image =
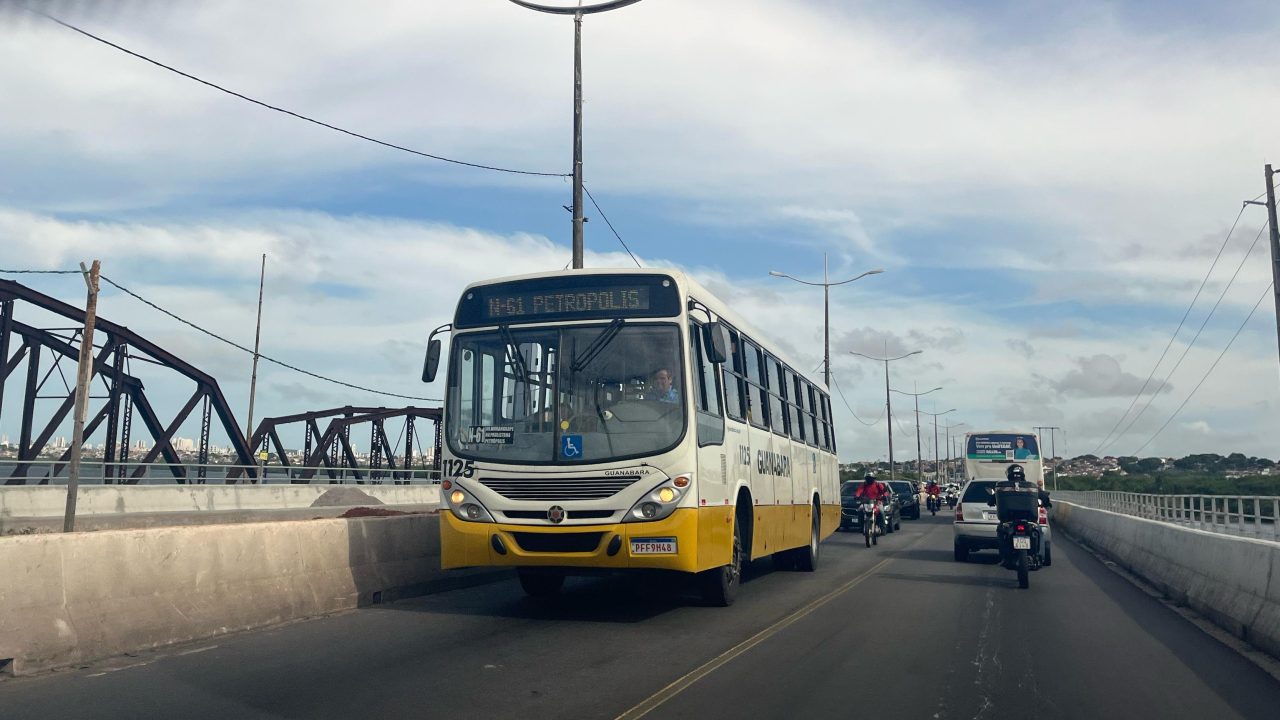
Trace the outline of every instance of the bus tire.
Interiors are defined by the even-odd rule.
[[[698,578],[702,599],[708,604],[713,606],[726,607],[732,604],[736,598],[740,586],[743,548],[741,514],[734,513],[739,516],[735,518],[733,534],[733,545],[730,564],[699,573]]]
[[[558,594],[563,586],[565,578],[564,574],[559,572],[545,571],[529,568],[518,568],[517,572],[522,589],[531,597],[549,597]]]
[[[812,572],[816,570],[819,557],[820,529],[820,508],[816,503],[812,506],[811,521],[811,530],[809,543],[805,546],[791,551],[794,559],[793,566],[803,572]]]

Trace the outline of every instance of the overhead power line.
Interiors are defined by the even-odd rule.
[[[1134,456],[1138,455],[1160,435],[1177,416],[1200,388],[1214,370],[1243,330],[1266,297],[1271,293],[1274,283],[1270,283],[1264,291],[1250,312],[1223,349],[1217,358],[1204,374],[1200,380],[1175,411],[1170,416],[1160,428],[1140,447],[1135,451]]]
[[[388,148],[439,161],[467,167],[511,174],[545,177],[573,177],[572,173],[558,173],[523,170],[463,161],[411,148],[328,123],[294,111],[265,102],[207,80],[122,46],[47,13],[37,10],[30,10],[57,24],[107,46],[173,73],[224,93],[267,109],[343,134]],[[588,189],[584,185],[583,189],[601,217],[637,267],[643,267],[614,227]]]
[[[590,192],[584,184],[583,189],[586,194],[609,228],[627,253],[638,267],[643,267],[639,261],[631,251],[607,217]]]
[[[845,406],[857,421],[866,426],[872,426],[877,425],[884,416],[884,412],[874,421],[868,422],[860,418],[851,406],[845,397],[833,372],[832,379],[834,384]]]
[[[1215,314],[1222,301],[1234,283],[1249,257],[1270,223],[1264,223],[1257,236],[1244,255],[1227,284],[1204,319],[1194,335],[1183,350],[1178,359],[1166,375],[1159,386],[1148,398],[1146,402],[1139,411],[1129,422],[1122,431],[1111,440],[1110,445],[1114,445],[1132,428],[1168,384],[1169,380],[1183,362],[1209,322]]]
[[[1124,412],[1104,438],[1098,445],[1093,454],[1098,454],[1111,438],[1119,426],[1128,416],[1130,412],[1148,386],[1193,309],[1232,236],[1247,206],[1243,204],[1238,214],[1197,290],[1175,330],[1159,358],[1153,366],[1148,376]]]
[[[158,311],[200,332],[242,351],[253,354],[252,350],[193,323],[156,304],[105,276],[100,276],[100,279]],[[432,402],[442,402],[437,398],[431,398],[403,395],[369,388],[334,379],[312,372],[258,353],[258,357],[279,366],[328,382],[354,389],[379,395],[414,400],[420,400]],[[25,274],[78,275],[83,273],[79,270],[44,270],[22,269],[0,269],[0,274],[9,274],[20,275]]]
[[[63,27],[136,58],[216,90],[267,109],[337,132],[388,148],[447,163],[479,169],[512,174],[548,177],[572,177],[572,173],[540,172],[496,166],[459,160],[403,146],[331,124],[297,112],[262,101],[191,74],[110,41],[79,27],[39,10],[26,8],[32,12],[42,16]]]
[[[158,311],[200,332],[235,348],[252,355],[254,351],[242,345],[210,331],[148,300],[137,293],[119,284],[103,274],[100,279]],[[321,375],[273,358],[258,352],[258,357],[274,364],[326,382],[369,393],[391,397],[440,403],[440,399],[406,395],[382,391],[357,385]]]

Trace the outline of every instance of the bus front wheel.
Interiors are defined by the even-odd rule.
[[[742,531],[740,518],[735,518],[731,559],[730,564],[699,573],[698,577],[702,598],[709,605],[724,607],[731,605],[736,598],[740,584],[742,563]]]

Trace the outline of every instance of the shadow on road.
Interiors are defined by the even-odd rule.
[[[563,590],[556,596],[541,598],[527,597],[515,580],[487,585],[472,592],[451,592],[374,606],[370,609],[569,622],[640,623],[679,608],[704,606],[697,589],[695,578],[680,573],[647,572],[568,578]],[[750,584],[782,570],[776,569],[772,560],[767,558],[752,562],[743,569],[741,592],[749,592]],[[485,593],[478,599],[475,592]]]

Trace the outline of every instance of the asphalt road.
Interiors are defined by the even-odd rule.
[[[1017,590],[1014,573],[997,566],[990,551],[963,565],[952,561],[950,520],[943,516],[908,522],[874,549],[862,548],[860,535],[839,534],[824,544],[818,573],[775,571],[769,561],[755,563],[733,608],[702,608],[690,588],[664,577],[571,580],[563,597],[547,603],[526,599],[514,581],[479,586],[64,672],[0,682],[0,718],[411,718],[619,718],[808,718],[812,717],[997,718],[1025,712],[1040,718],[1231,717],[1274,718],[1280,703],[1280,682],[1132,585],[1060,534],[1054,545],[1054,566],[1033,574],[1030,590]]]

